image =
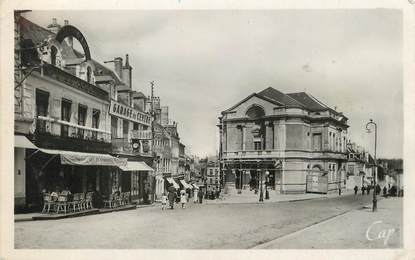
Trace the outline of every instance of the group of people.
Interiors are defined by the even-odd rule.
[[[175,189],[169,189],[169,191],[167,194],[164,192],[161,198],[162,208],[162,210],[166,210],[167,202],[169,202],[170,209],[174,209],[174,206],[175,202],[181,204],[182,209],[186,208],[186,204],[187,204],[189,199],[189,195],[185,190],[181,190],[179,194],[179,196],[176,192]],[[193,202],[202,204],[204,195],[204,193],[201,189],[197,190],[195,189],[194,191]]]
[[[384,185],[383,190],[378,183],[375,188],[375,189],[376,194],[378,195],[382,192],[384,197],[391,196],[396,196],[397,190],[398,189],[394,186],[388,188],[385,186]],[[366,194],[369,195],[371,190],[375,187],[367,185],[362,185],[361,190],[361,194],[364,195]],[[358,186],[355,186],[354,189],[354,194],[357,195],[359,189]]]

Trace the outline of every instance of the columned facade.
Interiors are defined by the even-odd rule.
[[[262,185],[284,194],[294,193],[317,192],[321,193],[334,192],[345,187],[345,163],[347,159],[346,152],[347,119],[344,115],[328,107],[307,93],[284,94],[272,88],[268,88],[258,94],[254,93],[231,108],[222,112],[219,123],[220,133],[220,149],[221,175],[226,189],[258,189]]]

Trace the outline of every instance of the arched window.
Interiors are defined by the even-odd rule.
[[[55,66],[56,66],[56,60],[57,52],[57,48],[54,46],[52,46],[51,49],[51,64]]]
[[[91,67],[87,67],[87,82],[91,83],[92,77],[91,78],[92,72]]]
[[[266,115],[262,107],[255,105],[254,105],[248,109],[246,113],[246,115],[250,118],[254,119],[256,118],[260,118]]]

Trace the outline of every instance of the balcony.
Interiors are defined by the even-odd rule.
[[[96,129],[84,126],[77,125],[72,123],[53,118],[41,116],[36,117],[35,142],[39,147],[54,149],[61,149],[65,150],[69,148],[74,151],[93,152],[109,152],[111,147],[110,140],[111,134],[100,129]]]
[[[146,140],[151,140],[152,138],[152,131],[150,130],[133,130],[131,133],[131,139]]]

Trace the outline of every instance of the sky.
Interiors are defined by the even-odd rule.
[[[285,93],[306,91],[326,104],[344,113],[349,119],[349,139],[373,152],[374,135],[366,132],[365,127],[370,118],[378,124],[378,157],[402,158],[403,152],[402,14],[399,10],[384,9],[334,10],[196,10],[62,11],[35,11],[25,14],[26,18],[46,28],[54,16],[60,24],[66,19],[83,33],[90,47],[92,58],[101,62],[129,54],[130,64],[133,68],[133,89],[150,95],[150,81],[155,81],[155,95],[160,97],[162,105],[169,106],[169,117],[178,123],[178,128],[181,139],[191,153],[199,156],[214,155],[218,147],[217,124],[220,113],[254,92],[258,92],[270,86]]]

